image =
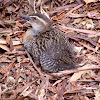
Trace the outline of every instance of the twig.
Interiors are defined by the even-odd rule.
[[[77,68],[79,69],[69,70],[61,71],[57,73],[52,73],[51,75],[55,77],[60,77],[65,76],[69,74],[81,71],[90,70],[97,70],[95,69],[100,70],[100,66],[92,66],[88,67],[84,68],[86,67]]]
[[[100,52],[93,48],[88,45],[85,44],[81,42],[78,43],[80,44],[88,49],[93,51],[97,53],[100,53]]]
[[[82,6],[84,5],[82,4],[81,4],[77,6],[71,10],[67,13],[66,12],[66,16],[70,16],[68,15],[73,12],[75,10],[81,7]]]
[[[90,89],[88,88],[83,88],[75,89],[64,92],[63,96],[64,95],[71,93],[81,93],[83,89],[84,90],[96,90],[97,88],[90,87]],[[92,93],[94,92],[90,92],[88,93]]]
[[[27,53],[23,51],[7,51],[9,52],[5,52],[5,54],[10,55],[14,54],[14,55],[18,54],[16,55],[25,55]]]
[[[77,4],[70,4],[72,5],[68,5],[61,7],[60,7],[55,10],[51,12],[49,12],[51,15],[57,12],[62,12],[60,11],[67,9],[65,8],[69,8],[77,6]]]
[[[60,26],[57,28],[62,28],[68,30],[80,32],[90,34],[98,34],[100,32],[88,30],[80,29],[71,28],[71,27]]]

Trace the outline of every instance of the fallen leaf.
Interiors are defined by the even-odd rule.
[[[82,14],[78,14],[70,13],[70,15],[68,17],[76,18],[81,17],[86,17],[88,15]]]
[[[72,83],[76,81],[81,78],[81,76],[85,73],[90,72],[88,71],[80,71],[78,72],[73,74],[73,75],[70,79],[71,84]]]
[[[100,100],[100,90],[95,91],[97,90],[93,91],[95,92],[95,100]]]
[[[6,45],[0,44],[0,48],[4,49],[2,50],[10,51],[10,50]]]
[[[23,44],[19,41],[12,40],[13,44],[14,45],[18,45]],[[0,44],[7,44],[6,40],[2,38],[0,38]]]
[[[83,0],[87,3],[86,4],[93,2],[97,2],[99,0]]]
[[[6,40],[1,38],[0,39],[0,44],[6,44]]]
[[[100,58],[94,56],[90,54],[87,54],[88,59],[89,59],[95,62],[100,63]]]
[[[24,96],[28,96],[33,90],[28,90],[29,86],[28,87],[27,86],[25,90],[23,90],[23,91],[20,95]]]

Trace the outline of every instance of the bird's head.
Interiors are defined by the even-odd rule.
[[[29,21],[29,22],[32,26],[32,30],[35,32],[39,33],[44,32],[51,30],[52,26],[52,24],[49,18],[48,19],[45,15],[38,13],[33,14],[28,16],[22,16],[24,15],[19,16],[21,17]]]

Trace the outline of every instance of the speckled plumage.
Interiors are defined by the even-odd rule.
[[[38,34],[34,35],[33,35],[35,31],[34,30],[34,25],[32,30],[28,31],[27,31],[26,35],[23,42],[24,42],[24,45],[29,53],[31,54],[34,60],[34,62],[38,62],[38,64],[40,64],[43,70],[47,72],[56,72],[61,71],[67,69],[71,69],[75,68],[74,59],[74,53],[73,49],[64,33],[57,29],[52,27],[52,26],[46,28],[46,25],[44,29],[42,28],[40,28],[44,30],[38,32]],[[49,20],[48,18],[47,20]]]

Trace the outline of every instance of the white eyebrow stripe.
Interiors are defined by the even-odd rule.
[[[37,18],[46,25],[47,24],[43,19],[38,17],[39,16],[29,16],[32,17],[36,17]]]

